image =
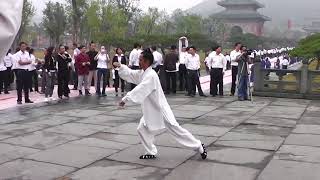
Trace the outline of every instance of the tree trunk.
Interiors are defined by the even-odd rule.
[[[320,70],[320,59],[318,57],[317,63],[316,70]]]

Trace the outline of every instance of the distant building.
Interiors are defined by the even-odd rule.
[[[311,25],[312,26],[305,26],[303,29],[310,35],[316,33],[320,33],[320,21],[313,21]]]
[[[241,28],[243,32],[255,34],[255,35],[260,36],[264,33],[263,32],[264,23],[271,20],[270,18],[259,13],[257,10],[261,8],[264,8],[264,5],[260,3],[255,0],[223,0],[218,2],[218,6],[219,5],[227,9],[214,15],[217,19],[221,19],[225,24],[225,25],[230,27],[231,29],[234,28]]]

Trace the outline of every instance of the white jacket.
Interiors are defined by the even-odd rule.
[[[0,43],[0,59],[4,59],[5,56],[8,50],[12,44],[17,33],[20,27],[21,23],[22,16],[23,0],[14,0],[16,1],[8,0],[1,0],[0,3]]]
[[[165,127],[164,121],[168,122],[172,125],[177,126],[179,125],[176,120],[172,111],[167,101],[161,86],[159,78],[156,72],[150,67],[144,71],[142,70],[133,70],[122,64],[119,70],[119,76],[126,81],[130,83],[137,84],[137,85],[132,91],[128,92],[126,96],[121,100],[126,101],[131,101],[138,104],[141,104],[142,108],[143,116],[140,121],[150,130],[153,131],[164,129]]]

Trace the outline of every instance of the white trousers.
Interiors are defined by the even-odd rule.
[[[199,153],[203,153],[203,148],[200,140],[196,139],[189,131],[185,129],[180,126],[176,126],[172,125],[168,122],[165,121],[165,126],[168,132],[172,135],[175,140],[186,147],[201,152]],[[154,137],[156,133],[155,131],[151,131],[145,126],[143,122],[140,122],[140,123],[137,129],[139,136],[144,147],[146,151],[146,154],[151,155],[156,155],[158,152],[156,147],[154,144]]]

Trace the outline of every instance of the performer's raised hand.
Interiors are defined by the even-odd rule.
[[[113,65],[114,67],[118,68],[122,65],[118,62],[114,62]]]

